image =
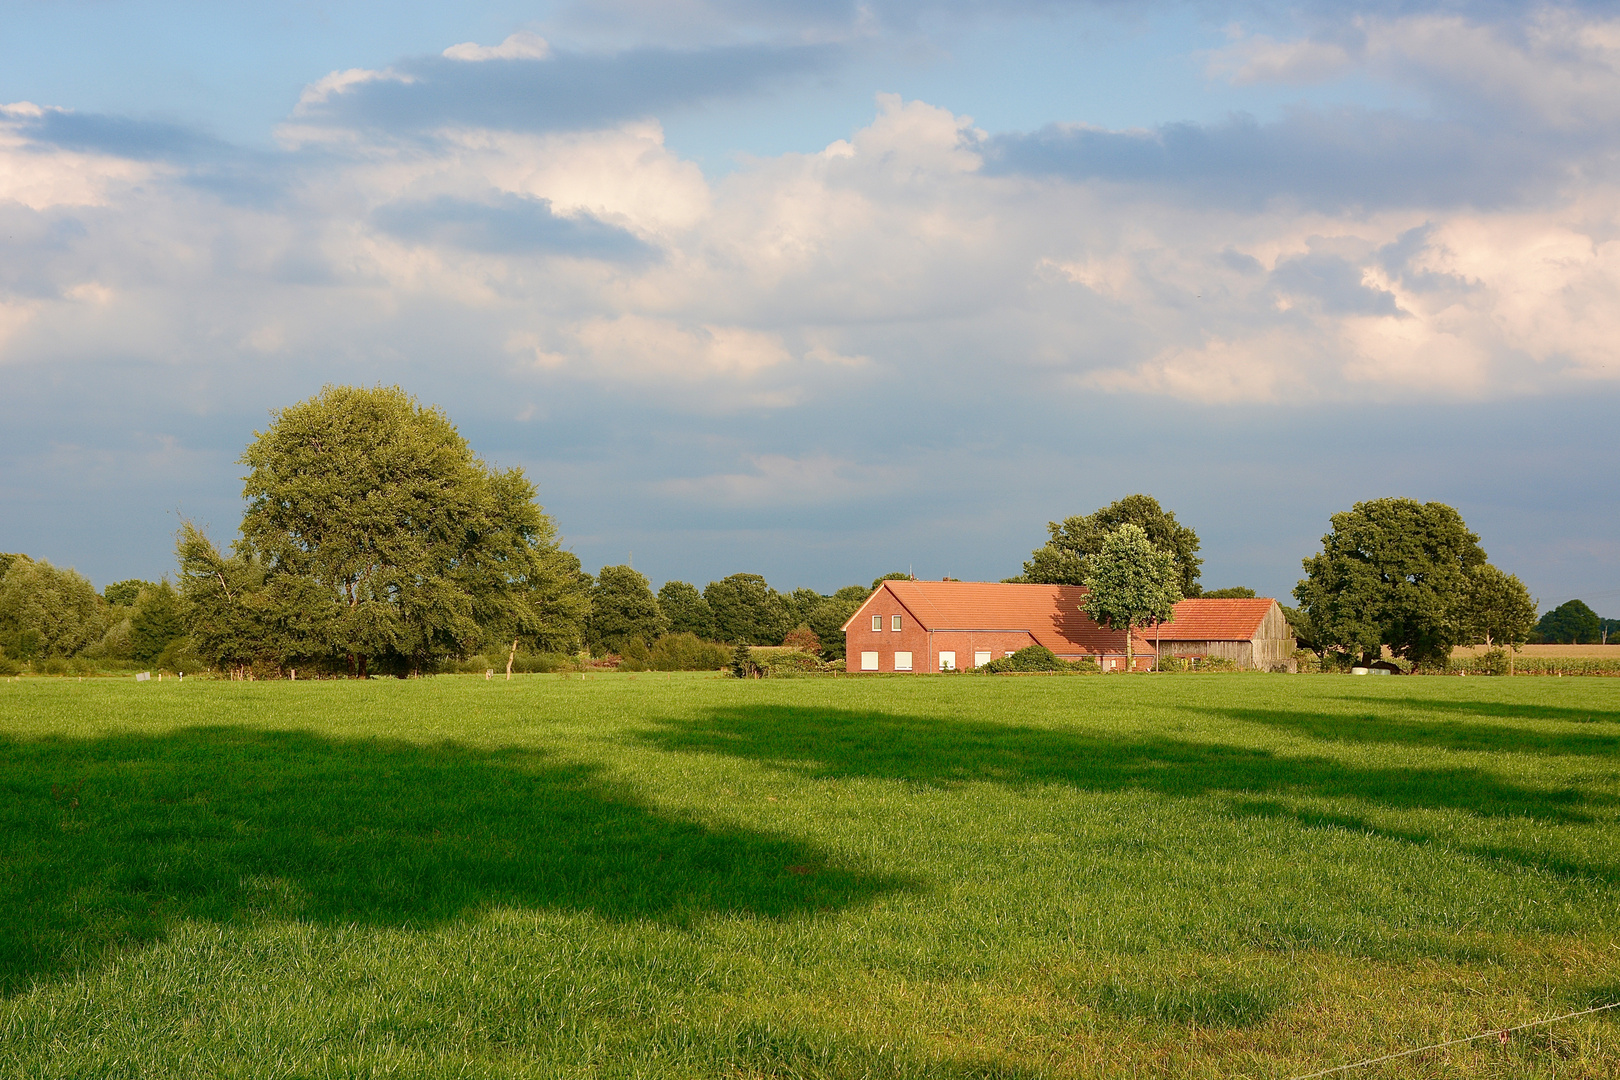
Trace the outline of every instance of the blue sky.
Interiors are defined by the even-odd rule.
[[[893,569],[990,580],[1015,573],[1050,521],[1140,490],[1154,494],[1204,538],[1205,585],[1245,584],[1285,598],[1333,513],[1363,499],[1398,494],[1456,504],[1498,564],[1524,578],[1546,607],[1579,595],[1606,614],[1620,609],[1619,482],[1608,463],[1620,380],[1620,24],[1611,5],[838,2],[205,4],[12,0],[0,40],[0,546],[75,566],[97,582],[167,573],[181,515],[229,540],[240,512],[240,450],[270,414],[332,382],[393,383],[446,408],[481,455],[528,468],[567,542],[591,568],[628,558],[656,581],[757,570],[779,586],[830,589]]]

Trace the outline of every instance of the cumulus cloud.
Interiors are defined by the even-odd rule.
[[[446,48],[441,55],[449,59],[477,62],[491,60],[544,60],[551,56],[550,44],[539,35],[526,31],[519,31],[509,36],[496,46],[481,46],[473,42],[460,43]]]

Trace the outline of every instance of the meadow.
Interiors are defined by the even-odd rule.
[[[1285,1077],[1620,1000],[1620,680],[1221,675],[1071,678],[958,676],[740,681],[698,674],[299,683],[32,679],[0,684],[0,1075],[42,1077]],[[1620,1072],[1620,1010],[1339,1075],[1612,1077]]]

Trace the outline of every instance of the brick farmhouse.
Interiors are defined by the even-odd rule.
[[[1065,660],[1093,659],[1106,671],[1125,669],[1125,632],[1100,628],[1079,607],[1087,591],[1080,586],[942,581],[886,580],[844,625],[848,672],[928,672],[973,667],[1038,643]],[[1287,665],[1295,645],[1277,602],[1271,599],[1213,600],[1191,599],[1177,605],[1174,619],[1160,626],[1134,629],[1132,650],[1139,670],[1151,669],[1157,655],[1196,658],[1215,656],[1233,660],[1241,667],[1266,670]]]

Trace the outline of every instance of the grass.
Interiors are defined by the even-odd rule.
[[[1620,999],[1620,685],[1610,681],[1239,676],[1074,679],[904,678],[766,681],[646,674],[560,679],[259,683],[23,680],[0,687],[0,1075],[51,1077],[1106,1077],[1138,1075],[1283,1077]],[[1361,1076],[1613,1076],[1620,1072],[1620,1017],[1608,1015],[1415,1057]]]

